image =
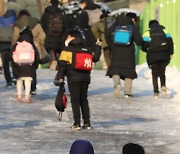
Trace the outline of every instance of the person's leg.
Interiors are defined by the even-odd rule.
[[[18,77],[16,86],[17,90],[17,94],[16,98],[19,103],[22,99],[22,92],[23,82],[22,78],[19,78]]]
[[[154,94],[158,96],[159,95],[158,82],[159,67],[159,65],[160,64],[156,63],[151,65],[152,73],[152,80],[153,86]]]
[[[120,95],[121,84],[120,83],[120,76],[118,75],[113,75],[112,77],[114,84],[114,97],[115,99],[119,99]]]
[[[166,75],[165,77],[166,66],[167,64],[163,62],[161,62],[160,65],[159,75],[161,84],[161,93],[163,97],[166,97],[167,96],[166,83]]]
[[[71,100],[73,115],[74,121],[74,125],[79,125],[80,127],[80,117],[81,119],[80,112],[80,86],[79,82],[75,82],[77,83],[73,83],[69,85],[69,88]]]
[[[7,84],[7,86],[11,86],[12,85],[12,81],[10,80],[12,80],[11,73],[9,67],[9,61],[10,63],[9,56],[9,51],[3,51],[2,50],[1,55],[3,66],[4,74]]]
[[[124,89],[125,97],[132,97],[132,79],[128,78],[125,78]]]
[[[57,68],[57,60],[56,55],[54,50],[49,50],[50,58],[51,59],[50,64],[50,70],[55,71]]]
[[[30,93],[31,87],[32,77],[24,77],[23,80],[24,78],[25,90],[25,101],[26,103],[30,103]]]
[[[30,91],[31,95],[36,95],[36,86],[37,82],[37,78],[36,74],[33,78],[33,79],[31,83],[31,93]]]
[[[106,62],[107,68],[110,66],[110,58],[111,54],[110,56],[110,50],[108,48],[104,48],[103,50],[105,62]]]
[[[81,107],[82,115],[84,122],[84,126],[87,125],[90,127],[91,127],[90,122],[90,112],[88,98],[87,100],[88,95],[88,91],[89,83],[87,82],[81,82],[81,94],[80,92],[81,96],[80,105]]]

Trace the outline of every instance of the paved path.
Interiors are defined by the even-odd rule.
[[[60,123],[57,118],[54,106],[54,101],[57,89],[52,82],[56,73],[48,70],[38,70],[38,87],[37,96],[33,98],[33,104],[16,103],[15,98],[15,87],[11,89],[4,88],[4,79],[2,75],[0,77],[0,154],[68,154],[72,142],[77,139],[85,139],[90,141],[93,145],[95,150],[95,154],[121,154],[121,150],[123,145],[128,142],[133,142],[141,144],[145,148],[146,154],[180,154],[180,102],[174,102],[172,98],[162,99],[164,98],[154,99],[152,97],[151,87],[149,82],[142,78],[134,81],[133,89],[135,98],[130,99],[126,99],[122,96],[120,100],[113,100],[112,95],[113,91],[111,79],[105,77],[105,71],[92,71],[92,83],[89,89],[89,98],[91,113],[91,119],[94,130],[89,130],[73,131],[69,128],[72,123],[72,113],[70,104],[68,101],[68,107],[63,115],[63,119]]]

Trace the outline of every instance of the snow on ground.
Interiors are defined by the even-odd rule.
[[[16,91],[15,87],[8,89],[4,87],[5,85],[4,76],[0,74],[0,154],[17,154],[21,153],[26,154],[31,154],[48,153],[55,154],[59,153],[64,154],[68,154],[70,146],[75,139],[88,139],[93,145],[95,150],[95,154],[117,154],[121,153],[122,146],[128,142],[135,142],[141,144],[145,148],[146,154],[180,154],[180,94],[180,70],[175,67],[167,67],[166,78],[167,76],[168,98],[153,99],[153,94],[151,78],[151,72],[146,64],[137,65],[138,78],[133,81],[133,92],[134,98],[130,99],[125,99],[123,93],[123,88],[121,92],[121,97],[118,101],[113,99],[113,80],[105,76],[106,72],[105,70],[92,70],[92,80],[89,89],[89,94],[88,98],[91,111],[91,121],[94,129],[86,132],[87,131],[72,132],[69,128],[72,123],[72,112],[69,95],[68,98],[68,105],[66,110],[63,114],[63,119],[60,123],[57,119],[54,105],[54,101],[57,91],[57,87],[54,86],[53,82],[56,72],[48,69],[40,69],[37,71],[38,77],[37,92],[37,96],[33,97],[33,103],[28,105],[23,103],[19,104],[15,101]],[[67,84],[66,86],[66,90],[68,93]],[[123,81],[121,81],[123,87]]]

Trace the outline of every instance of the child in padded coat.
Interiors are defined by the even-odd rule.
[[[12,47],[11,55],[11,59],[12,63],[13,73],[15,77],[17,80],[17,86],[16,84],[17,90],[17,94],[16,98],[18,102],[21,102],[22,100],[22,95],[23,83],[24,81],[25,91],[24,100],[26,103],[30,103],[31,102],[30,97],[31,83],[34,76],[36,76],[36,69],[38,68],[39,60],[39,54],[37,49],[35,45],[34,45],[32,32],[31,31],[29,28],[30,27],[26,27],[20,32],[20,35],[19,39],[18,39],[16,44]],[[13,56],[17,46],[19,42],[24,42],[22,41],[30,43],[32,46],[32,50],[34,50],[34,62],[31,64],[18,64],[15,60]]]
[[[92,55],[92,51],[90,50],[88,45],[87,40],[85,40],[81,31],[77,30],[72,30],[68,32],[65,43],[65,47],[61,53],[59,60],[59,65],[57,74],[54,82],[56,86],[63,84],[64,79],[65,75],[67,78],[68,86],[70,93],[72,108],[73,113],[74,123],[70,129],[79,130],[81,129],[81,113],[82,111],[82,116],[84,123],[83,128],[86,129],[91,129],[90,116],[90,111],[87,97],[88,93],[88,87],[90,83],[90,71],[92,67],[92,62],[96,62],[99,60],[101,53],[101,49],[100,42],[96,43],[96,50],[93,55],[91,61],[90,58],[87,58],[83,61],[85,62],[83,66],[86,68],[78,68],[77,63],[82,63],[78,60],[77,56],[79,52],[81,57],[83,58],[83,55],[86,54]]]

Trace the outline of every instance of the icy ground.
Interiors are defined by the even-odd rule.
[[[167,76],[168,98],[153,99],[152,94],[151,74],[146,64],[137,66],[138,79],[135,79],[133,83],[133,90],[134,98],[130,99],[125,99],[123,96],[123,89],[121,98],[118,100],[113,100],[113,83],[111,79],[105,76],[106,70],[96,70],[92,71],[92,80],[89,89],[89,101],[91,113],[91,121],[94,129],[87,131],[83,130],[79,131],[73,131],[69,128],[73,122],[70,101],[68,96],[68,105],[66,110],[63,115],[63,119],[60,123],[57,118],[54,103],[55,97],[58,89],[53,84],[53,80],[56,72],[45,69],[38,70],[37,96],[33,97],[33,104],[17,103],[15,99],[16,93],[15,87],[8,89],[4,87],[5,83],[3,75],[0,75],[0,154],[68,154],[72,142],[77,139],[85,139],[90,141],[94,145],[95,154],[121,154],[121,150],[123,145],[128,142],[133,142],[141,144],[145,148],[146,154],[180,154],[180,70],[174,67],[167,67]],[[122,85],[124,84],[122,80]]]

